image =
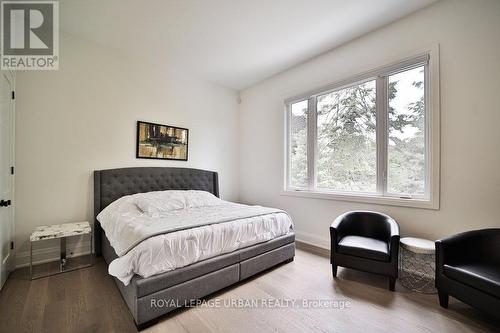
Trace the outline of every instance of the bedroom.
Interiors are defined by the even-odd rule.
[[[17,15],[28,7],[14,7],[9,24],[2,14],[2,50],[8,41],[50,44],[54,65],[43,61],[30,68],[3,59],[27,59],[2,53],[2,177],[1,238],[2,260],[0,302],[1,331],[73,332],[78,331],[245,331],[496,331],[499,302],[500,154],[498,149],[500,112],[496,98],[500,85],[500,2],[495,0],[311,1],[296,0],[248,1],[96,1],[65,0],[47,3],[51,8],[34,7],[33,21]],[[111,237],[112,222],[95,218],[113,202],[134,193],[131,210],[153,216],[200,208],[199,215],[214,213],[183,229],[128,231]],[[344,235],[334,223],[343,213],[362,210],[383,213],[389,224],[375,222],[351,227],[363,238],[379,225],[384,229],[394,221],[398,226],[383,250],[390,259],[370,260],[358,255],[342,256],[339,245]],[[165,257],[157,258],[163,270],[137,283],[139,271],[127,286],[110,272],[112,258],[159,237],[180,253],[169,258],[187,260],[165,269]],[[477,261],[490,260],[485,276],[459,283],[450,277],[434,242],[466,232],[486,229],[492,240],[462,246],[458,262],[483,249]],[[30,241],[36,228],[84,221],[83,236]],[[332,117],[343,130],[357,129],[324,144]],[[213,235],[231,234],[226,243],[192,235],[205,228]],[[419,276],[426,269],[426,293],[402,278]],[[219,205],[232,215],[233,229],[223,229],[230,217],[220,217]],[[429,266],[405,270],[404,265],[420,259]],[[234,222],[246,219],[262,228],[246,229]],[[67,272],[30,280],[30,260],[33,274]],[[48,41],[41,22],[54,22]],[[189,237],[199,240],[198,248],[184,247]],[[252,205],[273,208],[267,216]],[[2,13],[11,10],[9,1],[2,1]],[[70,271],[73,264],[88,264],[92,266]],[[162,291],[166,293],[149,301],[144,298]],[[248,205],[232,210],[227,202]],[[359,122],[348,122],[355,109]],[[395,147],[407,154],[394,158]],[[358,98],[350,108],[346,96]],[[413,117],[419,104],[423,117]],[[137,259],[147,269],[155,264]],[[139,193],[165,191],[145,197]],[[115,251],[107,258],[102,248]],[[128,222],[131,229],[142,223]],[[171,191],[203,190],[193,193]]]

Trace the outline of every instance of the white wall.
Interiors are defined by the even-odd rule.
[[[15,192],[17,265],[25,264],[28,259],[29,234],[35,226],[93,219],[93,188],[92,171],[98,169],[138,166],[178,166],[199,168],[218,171],[222,198],[232,200],[238,200],[238,175],[239,171],[238,134],[239,129],[237,96],[236,92],[196,79],[179,70],[150,68],[139,60],[130,58],[72,36],[61,37],[60,69],[56,71],[19,72],[17,78],[16,143],[16,181]],[[189,162],[135,159],[136,120],[143,120],[189,128]],[[42,259],[56,254],[57,247],[50,243],[36,245],[51,248],[37,252]],[[84,242],[76,245],[76,252],[85,251]]]
[[[372,209],[391,214],[400,224],[403,235],[413,235],[434,239],[464,230],[485,227],[500,226],[500,130],[500,105],[498,98],[500,91],[500,1],[464,1],[443,1],[342,46],[330,52],[269,79],[242,92],[240,160],[240,197],[243,202],[276,206],[287,210],[295,221],[298,239],[329,248],[329,226],[335,217],[345,211],[356,209]],[[439,211],[316,199],[280,196],[283,185],[284,134],[283,101],[287,98],[377,67],[409,55],[414,51],[436,43],[440,43],[441,110],[441,206]]]

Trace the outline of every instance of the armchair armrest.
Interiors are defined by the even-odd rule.
[[[331,254],[330,259],[331,257],[331,263],[333,263],[333,260],[334,254],[337,250],[337,246],[340,240],[347,232],[346,220],[348,215],[349,215],[349,212],[342,214],[336,218],[333,222],[330,227],[330,232],[331,248],[330,250]]]
[[[387,216],[386,218],[386,222],[388,223],[390,227],[389,234],[389,249],[391,253],[391,259],[393,256],[397,259],[398,252],[399,246],[400,236],[400,232],[398,223],[392,218]]]
[[[340,239],[339,230],[340,226],[345,214],[341,214],[343,215],[338,216],[331,225],[330,228],[330,236],[331,246],[330,250],[331,254],[330,256],[331,260],[331,263],[333,263],[333,258],[334,254],[337,250],[337,245]]]
[[[330,229],[331,235],[335,235],[334,240],[335,238],[335,240],[337,244],[340,239],[340,238],[344,236],[347,230],[343,223],[346,219],[347,213],[344,213],[337,217],[333,222],[330,227]]]
[[[400,231],[398,223],[392,218],[388,217],[386,219],[390,226],[390,236],[391,238],[395,236],[399,237],[400,235]]]
[[[458,260],[462,261],[465,259],[477,258],[481,250],[481,238],[482,230],[474,230],[465,232],[444,238],[435,242],[436,250],[436,262],[437,266],[441,267],[445,264]]]
[[[444,276],[444,265],[454,262],[466,261],[471,259],[480,257],[481,249],[482,230],[473,230],[454,235],[435,241],[436,257],[436,286],[439,287]]]
[[[330,227],[331,246],[331,251],[336,251],[337,245],[341,238],[351,233],[349,225],[349,217],[353,212],[347,212],[338,216],[333,222]]]

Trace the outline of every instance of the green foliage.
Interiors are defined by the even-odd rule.
[[[417,81],[412,83],[414,87],[421,91],[421,96],[417,101],[409,103],[407,107],[408,112],[398,115],[390,103],[389,111],[390,133],[389,131],[388,178],[388,191],[398,193],[411,195],[424,193],[425,165],[425,137],[424,139],[425,124],[424,83],[423,81]],[[396,132],[403,133],[406,131],[414,131],[413,136],[400,138]],[[395,94],[397,93],[396,85],[397,81],[392,83]]]
[[[303,128],[294,134],[291,147],[292,157],[293,155],[291,166],[291,184],[298,187],[307,187],[308,182],[307,179],[307,128]]]
[[[375,86],[373,81],[364,84],[355,86],[318,97],[318,160],[317,169],[318,173],[317,184],[319,188],[331,189],[343,191],[353,191],[374,192],[376,188],[376,145],[375,141],[376,121],[375,96]]]
[[[372,192],[376,191],[376,132],[375,81],[371,81],[317,97],[318,140],[317,173],[317,187],[334,190]],[[388,116],[389,138],[389,151],[388,190],[395,193],[410,194],[421,194],[424,190],[424,119],[425,113],[423,88],[423,81],[412,82],[413,87],[421,90],[421,98],[408,104],[405,110],[396,110],[392,105],[398,94],[398,81],[391,81],[388,86],[389,112]],[[292,129],[292,152],[291,181],[294,186],[307,187],[307,143],[306,112],[302,115],[293,117],[292,124],[301,124]]]

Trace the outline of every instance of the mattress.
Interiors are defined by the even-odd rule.
[[[283,213],[277,213],[206,226],[154,236],[143,241],[126,254],[112,261],[109,266],[109,273],[127,285],[135,274],[145,278],[192,264],[204,260],[276,238],[288,234],[291,230],[291,222],[289,216]]]
[[[284,212],[276,210],[248,209],[255,206],[249,206],[234,204],[219,199],[215,200],[210,198],[202,200],[196,200],[195,206],[189,192],[189,207],[178,207],[172,208],[171,201],[166,205],[156,203],[153,214],[148,214],[139,209],[135,204],[137,197],[144,201],[144,195],[124,197],[118,200],[103,211],[98,217],[115,251],[121,245],[123,230],[138,234],[134,235],[127,234],[127,238],[144,238],[129,250],[123,253],[109,264],[109,273],[121,281],[124,285],[128,285],[135,274],[145,278],[187,266],[198,262],[286,235],[293,230],[293,225],[289,216]],[[200,211],[205,211],[213,213],[219,210],[224,213],[217,217],[217,223],[182,229],[160,234],[153,234],[149,237],[144,237],[145,230],[152,230],[143,227],[153,225],[178,225],[180,221],[190,224],[190,215],[200,220]],[[244,218],[223,218],[238,216],[233,210],[244,212],[254,211]],[[152,193],[150,198],[158,200],[160,198],[172,198],[171,193],[166,195]],[[156,200],[147,201],[146,209],[151,210],[150,204]],[[169,208],[158,213],[158,208]],[[182,193],[183,201],[188,194]],[[273,212],[268,214],[258,213],[267,211]],[[227,207],[235,207],[232,211]],[[180,193],[176,193],[177,199]],[[123,226],[128,223],[127,228]]]

